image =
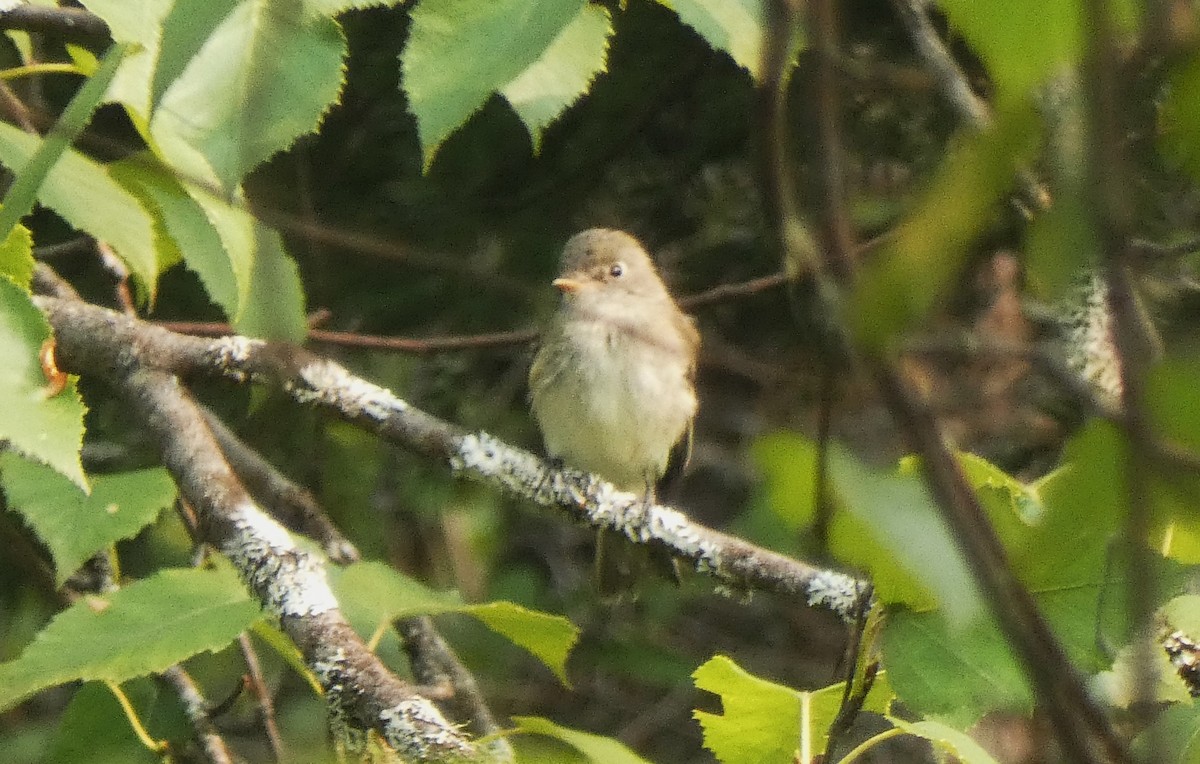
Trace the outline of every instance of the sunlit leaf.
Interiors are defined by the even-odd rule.
[[[964,733],[936,720],[924,720],[917,722],[910,722],[895,718],[889,718],[892,723],[909,734],[924,738],[930,741],[936,749],[952,756],[954,760],[963,764],[997,764],[996,760],[972,738]]]
[[[596,764],[650,764],[645,760],[638,756],[625,745],[614,739],[563,727],[540,717],[516,716],[512,718],[520,732],[551,737],[569,746],[584,756],[586,761]]]
[[[717,655],[695,670],[693,675],[698,688],[719,695],[723,713],[715,714],[697,710],[692,713],[704,730],[704,745],[724,764],[790,764],[795,761],[800,746],[801,698],[799,692],[754,676],[746,672],[727,657]]]
[[[216,650],[227,644],[259,617],[259,605],[250,599],[232,569],[225,567],[214,569],[167,569],[106,595],[88,595],[57,615],[37,636],[17,659],[0,665],[0,709],[8,708],[36,691],[74,680],[103,679],[118,682],[160,671],[199,652]]]
[[[159,512],[174,500],[176,488],[169,474],[161,468],[92,477],[90,496],[50,468],[32,462],[12,453],[0,454],[0,477],[9,505],[20,513],[51,552],[55,563],[56,583],[60,586],[90,556],[119,540],[129,538],[156,519]]]
[[[51,395],[39,358],[43,344],[50,336],[50,328],[44,316],[31,301],[29,294],[6,277],[0,277],[0,357],[5,360],[0,366],[0,399],[6,402],[0,406],[0,439],[7,439],[18,451],[48,465],[86,491],[88,485],[79,457],[84,429],[83,419],[85,408],[72,378],[58,394]]]
[[[34,270],[34,259],[32,253],[32,237],[30,232],[25,226],[18,224],[11,229],[6,239],[0,245],[0,276],[6,276],[19,286],[25,289],[29,288]]]

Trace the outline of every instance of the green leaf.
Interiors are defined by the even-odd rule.
[[[155,520],[160,510],[170,505],[176,495],[175,483],[164,469],[158,468],[108,475],[92,476],[92,491],[90,496],[50,468],[29,461],[13,453],[0,454],[0,476],[9,505],[20,513],[50,550],[55,562],[56,584],[61,586],[72,573],[93,554],[121,539],[129,538]]]
[[[906,706],[925,716],[938,716],[956,727],[966,728],[988,710],[1003,710],[1025,713],[1032,709],[1032,699],[1022,671],[991,617],[982,617],[965,626],[951,627],[943,616],[936,612],[918,613],[902,610],[892,614],[883,632],[884,661],[891,684]]]
[[[1169,88],[1160,112],[1160,144],[1163,154],[1196,178],[1200,178],[1200,51],[1195,51],[1175,67],[1168,78]]]
[[[37,636],[17,659],[0,665],[0,709],[8,708],[37,691],[73,680],[106,680],[118,682],[160,671],[202,651],[214,651],[226,645],[259,616],[258,604],[249,598],[231,567],[208,569],[167,569],[106,596],[89,595],[60,613]]]
[[[718,655],[696,669],[693,674],[698,688],[720,695],[723,713],[719,715],[697,710],[692,714],[704,731],[704,744],[723,764],[770,764],[774,762],[789,764],[797,759],[801,716],[800,692],[750,675],[726,657]]]
[[[763,0],[659,0],[662,4],[674,10],[683,22],[702,36],[712,48],[726,52],[758,82],[762,76],[762,44],[765,34]],[[804,46],[802,29],[797,26],[792,43],[792,58]]]
[[[929,594],[954,622],[965,622],[979,612],[981,605],[973,577],[927,488],[911,462],[894,474],[867,468],[842,449],[833,449],[830,462],[830,476],[839,497],[858,523],[842,525],[846,520],[838,517],[831,533],[833,550],[841,558],[870,569],[880,600],[889,603],[903,603],[920,608],[929,607]],[[874,544],[863,543],[869,538]]]
[[[139,129],[143,129],[149,117],[152,101],[151,86],[162,42],[163,24],[174,5],[196,5],[196,3],[176,2],[172,0],[141,0],[135,3],[124,0],[83,0],[83,5],[90,11],[103,19],[108,26],[115,42],[132,44],[132,49],[122,62],[105,96],[106,101],[119,102],[126,106]]]
[[[1144,684],[1147,678],[1133,645],[1124,647],[1118,654],[1111,669],[1098,674],[1091,683],[1091,690],[1109,706],[1114,708],[1129,709],[1135,701],[1146,700],[1162,704],[1183,703],[1192,704],[1192,698],[1188,687],[1158,640],[1151,639],[1146,647],[1146,653],[1150,660],[1149,670],[1152,675],[1153,688],[1146,698]]]
[[[853,294],[851,312],[858,337],[872,352],[883,353],[894,337],[926,316],[957,279],[973,240],[989,225],[1000,201],[1009,190],[1017,165],[1033,144],[1036,122],[1030,109],[1000,114],[994,127],[986,132],[959,136],[943,160],[927,191],[864,269]]]
[[[917,722],[909,722],[889,716],[889,722],[910,734],[929,740],[936,749],[950,755],[961,764],[997,764],[996,760],[968,735],[941,722],[933,720],[925,720]]]
[[[162,759],[144,746],[131,728],[124,712],[112,692],[102,683],[87,683],[77,690],[63,713],[59,728],[41,764],[73,764],[84,761],[94,764],[161,764]],[[122,688],[141,718],[145,718],[144,712],[153,707],[157,699],[156,687],[151,681],[134,682]]]
[[[0,407],[0,439],[6,439],[20,452],[48,465],[86,491],[87,481],[82,469],[79,456],[84,430],[83,417],[86,410],[78,393],[74,377],[69,380],[65,389],[51,397],[47,397],[47,384],[38,356],[43,343],[50,337],[50,328],[44,316],[31,301],[29,294],[5,277],[0,277],[0,357],[5,360],[0,366]]]
[[[567,685],[565,662],[570,650],[578,639],[579,629],[566,618],[529,610],[511,602],[496,602],[470,605],[463,603],[457,594],[435,592],[381,563],[364,561],[330,573],[331,581],[344,614],[360,634],[371,634],[378,625],[403,617],[454,612],[469,614],[541,660]]]
[[[234,320],[234,327],[239,333],[254,337],[300,344],[307,334],[304,293],[295,261],[284,251],[282,239],[278,233],[261,223],[256,223],[254,228],[255,242],[254,262],[248,293],[249,299]]]
[[[1133,748],[1140,761],[1153,761],[1157,764],[1193,764],[1200,760],[1200,706],[1189,704],[1170,707],[1157,715],[1152,724],[1135,739]]]
[[[1078,0],[946,0],[938,5],[947,14],[954,32],[961,33],[984,60],[997,91],[997,100],[1006,103],[1029,97],[1034,88],[1078,60],[1082,52],[1081,8]],[[1035,47],[1028,44],[1035,39],[1039,42]]]
[[[136,278],[152,292],[157,278],[157,261],[151,216],[134,197],[110,176],[106,168],[76,151],[68,149],[51,168],[37,195],[39,202],[53,210],[73,226],[110,245]],[[0,162],[19,173],[41,145],[40,139],[24,132],[11,124],[0,122]]]
[[[537,62],[572,21],[580,16],[586,0],[492,0],[483,3],[472,0],[423,0],[412,12],[410,36],[402,57],[403,82],[411,110],[415,116],[426,170],[443,141],[485,103],[494,92],[499,91]]]
[[[529,651],[550,668],[565,686],[571,687],[566,672],[566,660],[579,635],[579,628],[565,618],[527,609],[520,605],[501,601],[467,606],[461,610],[475,617],[491,629]]]
[[[520,732],[551,737],[564,743],[585,756],[587,760],[596,764],[649,764],[646,760],[638,756],[623,744],[616,740],[559,726],[548,720],[538,717],[516,716],[512,719],[517,725],[516,730]]]
[[[793,529],[799,531],[811,523],[815,512],[814,501],[815,497],[814,482],[817,465],[817,448],[813,441],[795,432],[782,431],[763,435],[753,444],[753,454],[756,463],[766,478],[767,500],[771,510]]]
[[[501,92],[525,125],[532,139],[535,154],[539,151],[543,130],[569,106],[585,93],[597,74],[605,70],[608,40],[613,31],[609,12],[600,6],[585,4],[544,51],[541,57],[505,86]]]
[[[149,125],[156,144],[174,167],[190,178],[210,181],[231,192],[250,169],[292,144],[300,136],[314,130],[341,90],[346,42],[337,24],[331,18],[303,14],[299,3],[274,0],[243,0],[221,21],[162,96]]]
[[[23,289],[29,289],[35,265],[32,253],[32,237],[30,232],[25,226],[18,224],[11,229],[7,237],[0,246],[0,276],[6,276]]]

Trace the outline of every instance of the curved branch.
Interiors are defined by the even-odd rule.
[[[530,452],[507,445],[485,432],[469,433],[408,404],[389,391],[348,372],[344,367],[301,349],[233,336],[214,339],[186,336],[94,306],[48,297],[34,298],[56,329],[60,359],[70,371],[111,367],[130,354],[158,373],[205,373],[244,382],[254,380],[276,385],[301,403],[319,406],[396,444],[446,464],[458,474],[493,485],[509,493],[561,511],[580,524],[620,533],[635,543],[654,545],[729,589],[767,591],[797,598],[809,605],[830,610],[850,622],[869,588],[866,583],[842,573],[812,566],[694,522],[678,510],[662,505],[646,505],[642,496],[620,491],[594,475],[570,469],[558,469]]]

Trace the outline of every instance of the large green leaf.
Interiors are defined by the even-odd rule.
[[[715,714],[697,710],[692,713],[703,729],[705,747],[712,751],[723,764],[789,764],[797,759],[801,722],[801,693],[749,674],[727,657],[718,655],[696,669],[693,675],[698,688],[718,695],[721,699],[723,714]]]
[[[173,166],[191,179],[209,181],[231,193],[250,169],[293,143],[296,138],[315,129],[325,112],[334,103],[343,84],[343,61],[346,51],[345,39],[336,23],[328,17],[303,14],[298,0],[243,0],[217,25],[181,73],[167,88],[152,115],[150,130],[156,144]]]
[[[240,333],[255,337],[298,344],[303,341],[307,333],[304,293],[296,263],[284,250],[282,238],[277,232],[256,221],[254,228],[255,250],[247,301],[234,321],[234,328]]]
[[[549,667],[564,684],[568,683],[565,662],[579,635],[579,629],[566,618],[529,610],[510,602],[466,604],[455,594],[435,592],[381,563],[364,562],[331,572],[331,581],[342,609],[351,623],[362,634],[370,634],[378,625],[401,617],[456,612],[469,614],[517,645],[527,650]]]
[[[83,0],[83,5],[106,22],[114,41],[133,44],[133,48],[122,63],[107,91],[106,100],[122,103],[127,106],[135,122],[144,127],[149,116],[151,105],[151,86],[162,40],[162,25],[174,5],[184,4],[189,0],[141,0],[137,3],[126,0]]]
[[[88,595],[55,617],[17,659],[0,665],[0,709],[8,708],[34,692],[69,681],[94,679],[122,682],[132,678],[158,672],[199,652],[217,650],[230,642],[259,616],[259,605],[249,598],[231,567],[211,569],[166,569],[108,595]]]
[[[943,0],[939,5],[948,15],[955,32],[961,33],[986,62],[989,73],[996,86],[998,99],[1004,101],[1030,97],[1033,88],[1078,59],[1082,52],[1081,8],[1079,0]],[[1037,45],[1030,45],[1030,40],[1037,40]]]
[[[683,22],[700,34],[711,47],[729,54],[737,64],[750,73],[755,80],[762,80],[762,43],[765,35],[764,10],[764,0],[658,0],[664,5],[675,11]],[[792,36],[792,57],[804,46],[803,30],[798,25]]]
[[[512,719],[517,725],[516,730],[520,732],[551,737],[569,746],[584,756],[586,761],[596,764],[649,764],[617,740],[560,726],[548,720],[538,717],[517,716]]]
[[[57,213],[73,226],[110,245],[138,280],[152,290],[157,276],[157,260],[151,215],[142,207],[138,200],[110,176],[106,168],[76,151],[67,149],[49,171],[37,194],[38,200]],[[17,172],[29,161],[41,143],[40,138],[28,134],[11,124],[0,122],[0,162]]]
[[[63,390],[52,396],[48,395],[47,381],[39,361],[39,353],[43,344],[50,336],[50,327],[42,313],[32,304],[29,294],[5,277],[0,276],[0,358],[5,359],[0,368],[0,434],[0,439],[6,439],[19,451],[48,465],[83,489],[88,489],[79,456],[84,429],[83,419],[85,408],[72,378]]]
[[[92,490],[90,496],[50,468],[32,462],[12,453],[0,454],[0,477],[9,505],[21,513],[40,539],[50,550],[55,563],[56,583],[60,585],[91,555],[121,539],[129,538],[155,520],[160,510],[170,505],[177,492],[169,474],[161,468],[92,477]]]
[[[239,275],[220,235],[203,208],[172,172],[147,155],[138,155],[110,165],[110,172],[115,179],[140,198],[146,208],[154,212],[160,252],[176,251],[190,269],[197,274],[210,297],[231,320],[239,315],[243,293],[249,293],[249,273],[243,274],[244,287],[239,287]]]
[[[492,0],[483,3],[472,0],[424,0],[413,10],[410,36],[402,57],[403,81],[417,125],[426,168],[445,139],[485,103],[492,94],[504,88],[545,55],[549,47],[582,12],[586,0]]]
[[[504,86],[501,92],[522,120],[531,136],[535,153],[539,150],[543,130],[569,106],[585,93],[596,75],[605,69],[608,39],[612,32],[611,20],[607,9],[586,3],[544,51],[542,56],[516,78]]]

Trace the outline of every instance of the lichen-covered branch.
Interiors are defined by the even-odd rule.
[[[146,324],[73,300],[37,298],[58,308],[49,312],[55,325],[60,361],[73,372],[103,377],[123,394],[137,420],[143,423],[160,450],[163,463],[175,478],[182,495],[199,514],[202,536],[231,560],[254,595],[296,645],[324,689],[331,716],[355,731],[373,730],[407,759],[422,761],[480,758],[480,752],[435,706],[386,669],[345,621],[326,579],[323,560],[296,545],[284,528],[259,508],[226,461],[200,409],[173,373],[158,367],[161,335],[145,332]],[[176,348],[185,355],[195,346]]]
[[[204,760],[210,764],[231,764],[234,760],[222,738],[209,717],[209,707],[201,691],[189,674],[179,666],[172,666],[160,675],[165,682],[171,686],[182,705],[184,713],[192,727],[204,756]]]
[[[593,475],[569,469],[558,469],[530,452],[515,448],[485,433],[470,433],[412,406],[389,391],[350,373],[337,363],[294,347],[271,344],[242,337],[204,338],[182,335],[81,302],[38,296],[37,301],[56,329],[63,364],[70,370],[102,364],[111,365],[132,352],[141,364],[168,373],[206,373],[243,382],[253,380],[277,385],[301,403],[318,406],[406,448],[442,462],[463,476],[479,480],[544,505],[559,508],[579,523],[620,533],[635,543],[655,545],[728,589],[769,591],[801,599],[806,605],[827,609],[850,621],[868,589],[866,583],[841,573],[809,565],[691,521],[684,513],[666,506],[645,504],[642,496],[620,491]]]

